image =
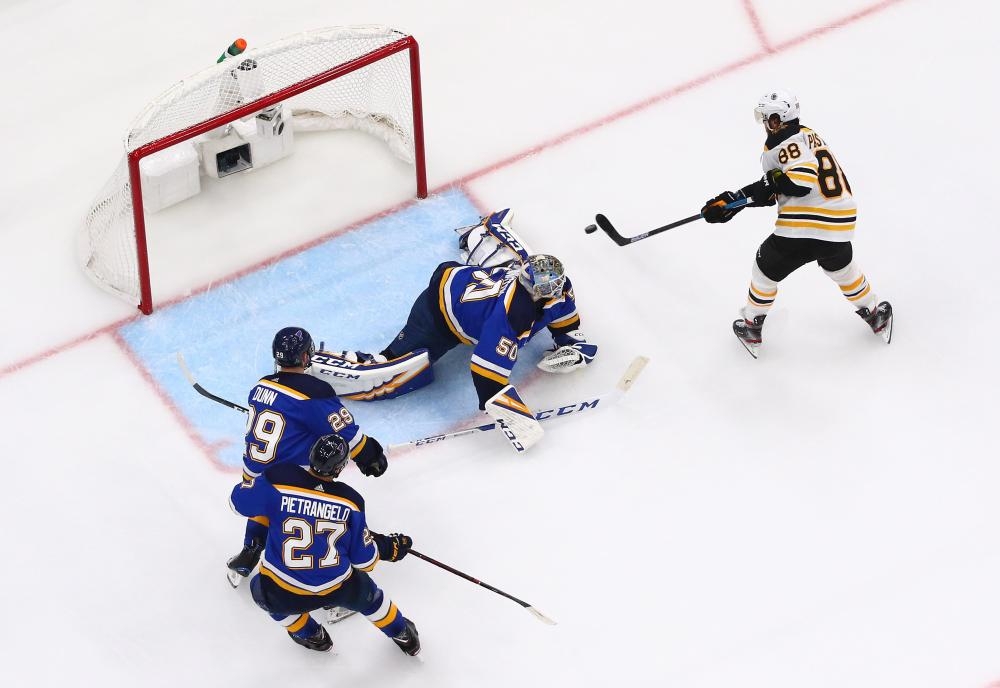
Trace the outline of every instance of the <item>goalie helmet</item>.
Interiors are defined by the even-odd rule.
[[[525,261],[521,263],[518,274],[519,281],[532,295],[535,300],[560,298],[566,279],[563,265],[559,259],[551,255],[545,254],[536,254],[531,256]]]
[[[798,99],[794,94],[784,90],[776,90],[765,94],[760,97],[754,111],[756,121],[765,125],[771,131],[769,124],[771,115],[778,115],[780,122],[785,123],[800,118],[800,107]]]
[[[301,359],[302,353],[308,353],[308,358],[305,367],[309,367],[312,356],[315,352],[315,346],[310,335],[304,328],[296,327],[285,327],[277,332],[272,342],[272,353],[276,365],[283,367],[297,367],[302,365]]]
[[[349,457],[349,445],[339,434],[329,434],[319,437],[310,449],[309,458],[309,464],[312,471],[318,475],[324,477],[337,478],[346,465]]]

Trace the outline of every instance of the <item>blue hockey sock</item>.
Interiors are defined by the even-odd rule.
[[[248,519],[246,527],[244,541],[244,546],[250,546],[254,541],[263,546],[266,540],[268,529],[266,525]]]

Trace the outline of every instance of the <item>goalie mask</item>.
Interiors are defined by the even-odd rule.
[[[518,274],[519,281],[532,295],[535,300],[560,298],[566,279],[564,268],[560,260],[553,256],[545,254],[537,254],[531,256],[521,264]]]
[[[781,128],[781,124],[774,127],[770,124],[772,115],[777,115],[779,120],[783,124],[799,118],[800,114],[799,101],[795,95],[787,91],[777,90],[763,95],[758,99],[758,103],[754,109],[755,118],[758,123],[763,123],[769,132],[774,132]]]
[[[315,346],[310,335],[304,328],[294,327],[286,327],[277,332],[272,343],[272,353],[276,365],[283,367],[297,367],[302,365],[302,353],[308,353],[308,358],[304,367],[309,367],[312,356],[315,352]]]
[[[311,447],[309,455],[309,464],[312,471],[321,477],[337,478],[346,465],[349,457],[349,447],[346,441],[337,434],[330,434],[319,437]]]

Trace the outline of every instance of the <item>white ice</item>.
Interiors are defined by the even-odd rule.
[[[997,449],[996,264],[1000,246],[993,202],[998,181],[997,6],[975,0],[618,2],[264,2],[8,0],[0,6],[0,56],[4,65],[3,181],[0,185],[1,292],[0,389],[3,429],[0,686],[649,686],[789,688],[981,688],[1000,678],[1000,565]],[[225,586],[223,563],[238,545],[243,526],[225,504],[236,474],[213,467],[204,446],[114,334],[136,311],[93,287],[76,264],[73,238],[87,206],[120,155],[120,138],[132,116],[168,85],[200,69],[238,35],[259,45],[311,27],[385,23],[414,34],[421,44],[430,185],[435,191],[462,182],[483,209],[511,206],[528,244],[559,255],[574,279],[587,333],[602,346],[597,364],[578,375],[536,381],[529,400],[540,406],[607,387],[636,353],[653,360],[629,396],[616,407],[549,426],[543,443],[517,459],[498,437],[476,436],[398,454],[384,479],[347,478],[365,495],[373,528],[411,533],[418,548],[532,603],[559,622],[545,627],[515,604],[413,558],[379,566],[374,577],[420,629],[424,649],[418,661],[404,656],[361,618],[333,627],[336,656],[311,654],[294,645],[247,597]],[[769,231],[773,209],[751,209],[723,227],[696,223],[623,249],[581,230],[601,211],[630,235],[696,212],[705,198],[756,179],[762,136],[750,113],[756,96],[775,86],[798,92],[805,122],[826,138],[848,173],[861,208],[855,255],[879,295],[892,301],[898,317],[891,346],[871,336],[820,270],[807,266],[783,282],[760,360],[751,360],[728,329],[746,292],[754,249]],[[413,173],[368,136],[336,133],[278,166],[178,209],[173,226],[152,223],[154,297],[171,300],[409,200]],[[247,323],[247,348],[271,337]]]

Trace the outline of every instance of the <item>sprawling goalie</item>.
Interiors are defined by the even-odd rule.
[[[430,366],[449,350],[461,344],[473,346],[470,370],[481,408],[492,414],[499,403],[506,412],[515,412],[534,420],[508,382],[520,351],[531,338],[547,328],[555,344],[536,365],[549,373],[568,373],[590,364],[599,349],[582,335],[572,285],[560,260],[548,254],[528,254],[511,230],[511,212],[507,208],[484,217],[478,224],[458,229],[462,262],[450,261],[438,265],[425,289],[415,300],[406,323],[397,336],[377,355],[354,352],[318,352],[313,359],[312,374],[327,378],[342,397],[367,399],[391,398],[428,384],[433,378]],[[361,379],[382,370],[375,386]],[[354,375],[358,380],[345,379],[347,373]],[[350,387],[355,383],[362,388],[356,391]]]

